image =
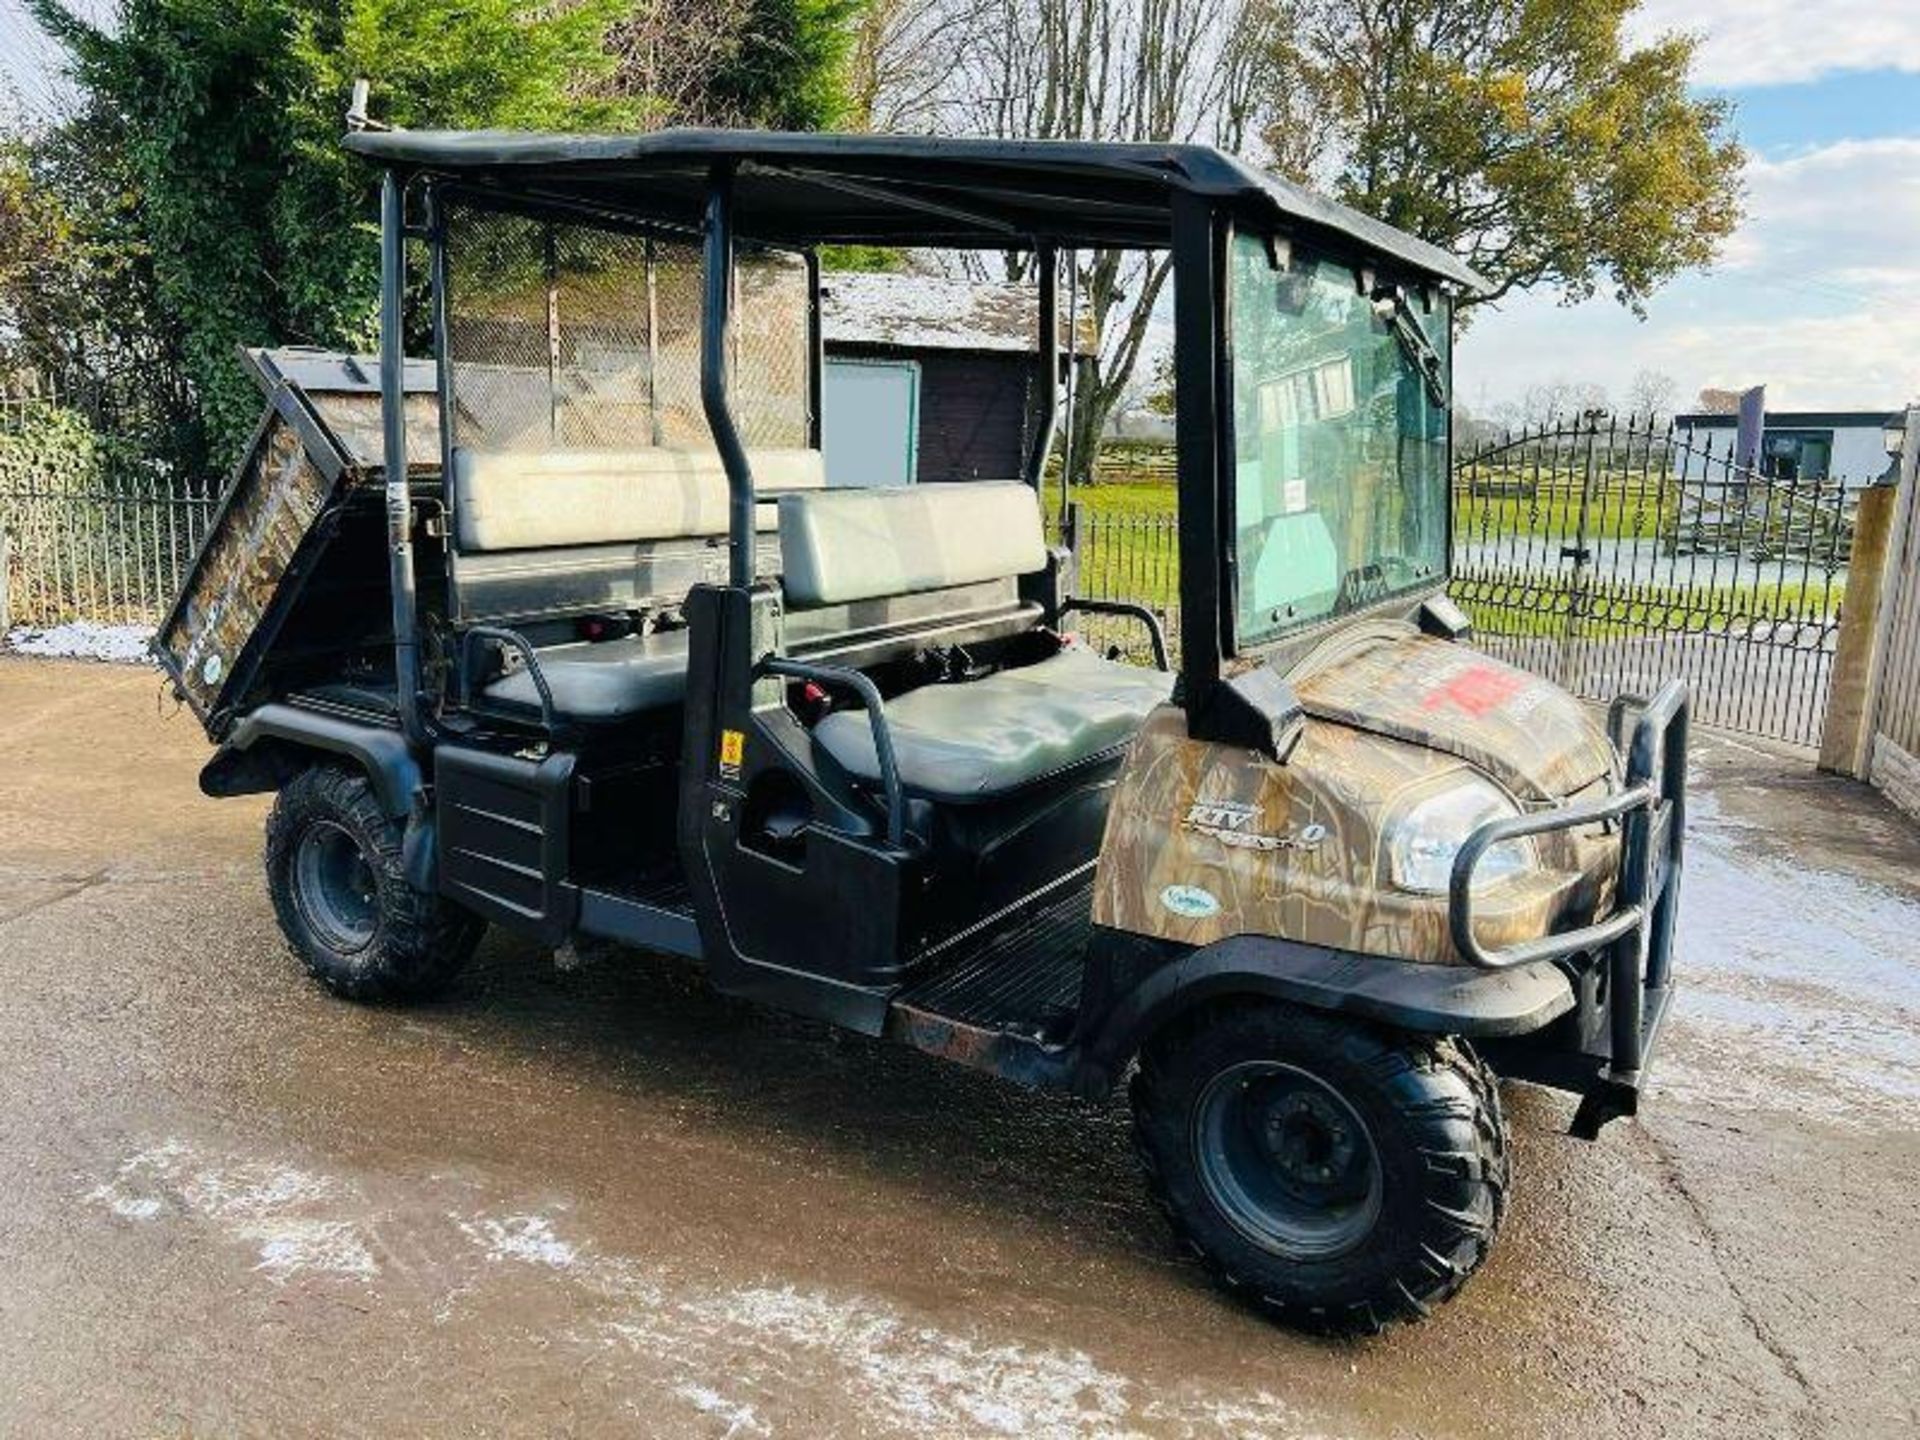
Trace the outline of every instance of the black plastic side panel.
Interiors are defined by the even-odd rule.
[[[1363,955],[1264,936],[1235,937],[1197,949],[1096,926],[1089,953],[1078,1038],[1083,1053],[1074,1086],[1089,1093],[1102,1093],[1114,1083],[1136,1049],[1164,1023],[1193,1005],[1216,999],[1270,999],[1353,1016],[1417,1032],[1482,1038],[1519,1035],[1543,1029],[1575,1007],[1575,996],[1564,972],[1549,962],[1502,971],[1419,963]]]
[[[630,897],[586,888],[580,894],[579,927],[584,933],[608,938],[637,948],[698,959],[704,955],[696,921],[688,914]]]
[[[396,726],[363,723],[289,704],[269,702],[244,716],[201,773],[201,790],[215,798],[271,791],[314,758],[313,752],[341,755],[364,768],[386,813],[397,818],[409,815],[422,780],[420,769]]]
[[[697,915],[710,978],[717,988],[875,1035],[885,1024],[887,997],[901,966],[900,913],[907,856],[892,852],[814,767],[804,732],[778,704],[777,681],[769,703],[755,710],[755,660],[777,646],[776,598],[770,591],[702,586],[689,593],[685,610],[692,628],[679,818],[680,853]],[[774,852],[755,844],[753,798],[771,784],[804,799],[812,814],[791,843]]]
[[[1089,767],[1066,784],[1037,788],[1034,792],[994,802],[963,806],[932,807],[930,819],[914,818],[927,833],[929,882],[909,908],[912,932],[930,942],[960,932],[1077,870],[1097,857],[1122,757],[1116,754],[1110,761]]]
[[[569,790],[575,759],[561,752],[538,761],[445,745],[435,751],[436,806],[439,838],[439,889],[482,916],[557,945],[572,928],[580,906],[577,888],[568,880]]]

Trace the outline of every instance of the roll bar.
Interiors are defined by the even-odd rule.
[[[734,270],[733,241],[733,162],[715,163],[710,172],[704,231],[701,381],[702,406],[729,481],[729,581],[736,589],[752,586],[756,569],[755,489],[750,464],[730,408],[730,333]]]
[[[404,375],[405,218],[403,181],[394,168],[383,171],[381,198],[380,376],[385,499],[397,709],[402,731],[410,743],[421,743],[426,737],[420,701],[416,616],[416,583],[411,540],[411,501],[407,454]]]
[[[1042,403],[1032,447],[1025,461],[1025,479],[1037,492],[1042,488],[1045,464],[1058,426],[1060,407],[1058,343],[1058,255],[1055,247],[1048,244],[1036,247],[1035,253],[1038,276],[1038,345],[1040,353]]]

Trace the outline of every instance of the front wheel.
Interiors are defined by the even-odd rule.
[[[1207,1007],[1156,1039],[1143,1055],[1132,1088],[1135,1142],[1154,1194],[1178,1234],[1228,1286],[1283,1322],[1324,1332],[1373,1333],[1398,1320],[1417,1319],[1458,1291],[1487,1255],[1503,1214],[1507,1176],[1506,1130],[1492,1076],[1464,1042],[1401,1034],[1272,1003]]]
[[[382,810],[365,775],[322,764],[300,773],[281,790],[267,821],[266,869],[270,894],[287,943],[311,975],[336,994],[364,1002],[423,998],[446,986],[477,947],[485,922],[439,897],[421,892],[407,882],[401,856],[403,828]]]

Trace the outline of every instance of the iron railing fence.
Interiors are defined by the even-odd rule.
[[[1651,691],[1667,677],[1687,680],[1700,723],[1814,747],[1819,741],[1851,550],[1858,486],[1839,479],[1767,474],[1736,464],[1730,443],[1696,442],[1667,426],[1610,419],[1541,428],[1505,437],[1459,459],[1453,479],[1452,591],[1474,620],[1479,644],[1592,700]]]
[[[1652,425],[1603,421],[1551,427],[1502,438],[1459,459],[1453,479],[1453,591],[1475,621],[1478,644],[1592,699],[1650,690],[1669,676],[1689,681],[1702,722],[1806,745],[1818,744],[1850,555],[1856,487],[1838,480],[1762,475],[1734,464],[1729,452]],[[151,623],[170,605],[218,503],[219,483],[132,472],[72,483],[51,476],[0,475],[0,525],[9,535],[8,597],[13,624],[44,625],[72,619]],[[1141,603],[1159,615],[1177,655],[1179,632],[1177,517],[1169,511],[1118,512],[1076,507],[1070,524],[1084,596]],[[1091,642],[1145,663],[1151,648],[1137,621],[1083,615],[1074,622]]]
[[[11,625],[40,627],[78,620],[112,624],[155,624],[172,603],[219,503],[219,482],[133,472],[70,485],[43,477],[0,477],[0,533],[4,533],[6,610]]]
[[[1063,535],[1056,520],[1048,520],[1055,541],[1072,545],[1077,558],[1076,594],[1091,599],[1125,601],[1144,605],[1160,619],[1172,662],[1178,664],[1180,612],[1178,589],[1178,517],[1172,513],[1087,511],[1076,505]],[[1103,651],[1116,652],[1139,664],[1154,663],[1150,637],[1138,619],[1087,614],[1074,617],[1073,626],[1090,644]]]
[[[1701,722],[1811,747],[1819,742],[1850,556],[1859,481],[1764,474],[1736,463],[1726,440],[1696,442],[1665,424],[1609,418],[1551,425],[1503,436],[1459,458],[1452,484],[1452,590],[1475,621],[1476,643],[1589,699],[1606,700],[1623,691],[1649,693],[1668,677],[1688,680]],[[1143,603],[1162,615],[1175,646],[1178,640],[1177,520],[1173,514],[1091,511],[1078,507],[1075,522],[1082,594]],[[1144,644],[1125,622],[1103,618],[1082,623],[1090,639],[1144,659]]]

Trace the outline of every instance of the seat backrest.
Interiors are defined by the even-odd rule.
[[[454,452],[453,503],[458,548],[464,554],[726,535],[729,527],[729,485],[716,450],[660,446],[618,451],[574,450],[491,452],[459,448]],[[809,449],[765,449],[749,452],[757,491],[769,495],[823,489],[826,477],[820,452]]]
[[[778,502],[784,590],[790,607],[809,608],[952,588],[1029,574],[1045,568],[1047,556],[1038,498],[1032,487],[1020,482],[950,482],[880,490],[838,490],[784,494]]]

